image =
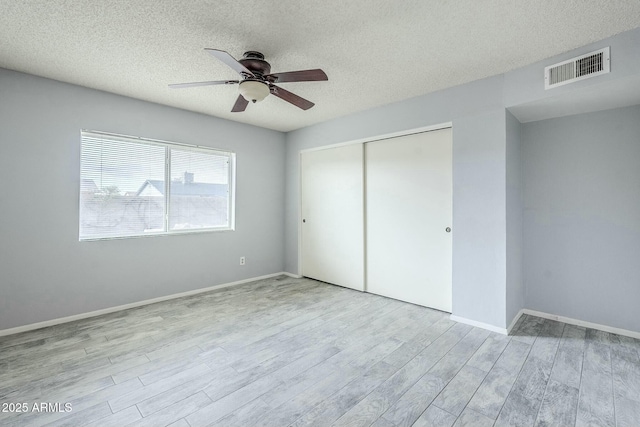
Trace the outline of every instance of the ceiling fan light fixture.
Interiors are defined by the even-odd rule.
[[[265,83],[260,81],[254,80],[245,80],[239,83],[239,91],[242,96],[248,101],[255,103],[261,101],[269,95],[270,91],[269,86]]]

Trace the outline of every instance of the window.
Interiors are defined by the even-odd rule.
[[[235,154],[230,152],[132,137],[93,132],[81,131],[80,215],[79,236],[81,240],[164,234],[209,230],[233,230],[234,170]]]

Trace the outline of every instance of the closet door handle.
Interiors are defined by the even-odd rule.
[[[446,227],[445,231],[448,233],[452,232],[451,231],[451,228],[450,227]]]

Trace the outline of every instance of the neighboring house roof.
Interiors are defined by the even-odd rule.
[[[80,188],[82,192],[90,192],[94,193],[98,191],[98,188],[93,179],[81,179]]]
[[[171,194],[176,195],[214,196],[226,196],[228,192],[228,184],[223,184],[201,183],[195,182],[191,183],[175,182],[176,181],[170,183],[170,188]],[[137,193],[138,196],[143,195],[164,195],[165,187],[164,181],[160,180],[147,180],[140,188]]]

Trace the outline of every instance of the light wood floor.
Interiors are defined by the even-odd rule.
[[[578,426],[640,426],[640,342],[633,339],[524,315],[510,338],[454,322],[445,313],[309,280],[281,277],[38,330],[0,339],[0,404],[27,403],[30,412],[34,403],[71,403],[72,412],[0,413],[0,425],[7,426],[209,426],[363,426],[388,427],[545,425]]]

